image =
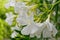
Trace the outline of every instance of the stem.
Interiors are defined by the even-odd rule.
[[[55,11],[56,13],[55,20],[57,24],[58,14],[58,3],[56,6],[56,11]],[[57,2],[58,0],[55,1]]]
[[[57,25],[58,17],[58,7],[59,9],[58,5],[60,4],[57,4],[55,9],[57,10],[55,10],[56,14],[55,17],[56,27],[57,29]],[[56,2],[58,1],[60,0],[56,0]],[[55,39],[57,40],[57,38]]]
[[[41,40],[43,40],[43,31],[41,35]]]
[[[51,14],[51,12],[55,7],[57,5],[60,3],[60,1],[58,1],[54,4],[53,4],[50,10],[47,11],[49,12],[45,11],[42,15],[45,13]]]
[[[60,1],[57,1],[48,12],[49,14],[55,7],[55,6],[59,4],[60,2]],[[57,10],[58,10],[58,9],[57,8]]]

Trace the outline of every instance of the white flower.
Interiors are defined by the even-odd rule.
[[[11,38],[15,38],[16,37],[18,33],[14,31],[11,35]]]
[[[44,28],[43,26],[42,28],[43,24],[44,23],[37,25],[39,24],[36,24],[33,20],[34,18],[33,17],[34,15],[32,11],[28,16],[27,13],[21,13],[24,14],[20,16],[17,20],[17,22],[21,23],[22,25],[26,24],[24,25],[28,25],[22,29],[21,32],[23,35],[30,35],[30,37],[32,37],[37,36],[35,37],[40,38],[41,33]],[[24,16],[23,17],[23,15],[24,15]]]
[[[7,9],[11,6],[13,6],[14,8],[15,4],[15,0],[9,0],[8,3],[5,4],[5,8],[7,8]]]
[[[12,12],[8,12],[10,13],[6,13],[7,18],[6,19],[5,21],[10,25],[12,25],[13,20],[15,16],[15,15],[12,14]]]
[[[17,17],[16,21],[20,24],[25,25],[27,24],[27,13],[22,14],[24,13],[21,14],[21,15]]]
[[[38,31],[38,27],[36,27],[36,25],[32,23],[32,24],[29,25],[23,28],[24,29],[20,32],[25,35],[29,35],[30,33],[33,34],[37,29]],[[34,29],[35,29],[35,30],[34,31]]]
[[[46,27],[43,31],[43,37],[45,38],[55,36],[57,32],[57,30],[53,24],[51,23],[50,22],[49,16],[45,22],[44,22],[46,26]]]
[[[9,5],[14,7],[15,5],[15,0],[9,0]]]
[[[40,38],[42,30],[45,28],[41,26],[45,26],[42,22],[41,24],[39,23],[35,23],[33,20],[33,13],[29,15],[26,21],[25,19],[25,22],[27,22],[27,26],[22,29],[21,32],[23,35],[30,35],[30,37],[34,37],[37,36],[35,37]]]
[[[36,32],[38,30],[39,26],[38,26],[33,23],[23,28],[21,32],[23,35],[27,35],[32,34]]]
[[[22,2],[17,2],[16,1],[15,6],[14,8],[16,13],[20,14],[20,16],[25,13],[27,13],[32,6],[26,6],[26,3]]]
[[[25,3],[23,2],[17,2],[16,1],[15,6],[14,8],[16,13],[19,13],[19,10],[21,14],[21,10],[22,12],[25,7]]]
[[[27,13],[27,11],[26,13],[24,12],[25,13],[20,13],[16,20],[19,24],[27,25],[28,24],[33,21],[33,15],[34,15],[32,11],[29,16]],[[23,11],[22,10],[22,12],[23,12]]]
[[[55,27],[51,22],[50,24],[49,17],[48,17],[46,21],[42,23],[38,23],[40,24],[34,22],[33,19],[33,13],[32,11],[30,15],[26,14],[29,12],[29,8],[23,3],[19,2],[21,3],[18,2],[16,5],[15,10],[19,15],[17,19],[16,19],[18,23],[24,25],[28,25],[22,29],[21,32],[23,35],[30,35],[30,37],[32,37],[36,36],[38,38],[42,37],[41,36],[42,31],[43,33],[43,37],[51,37],[51,35],[55,36],[57,32],[56,28]],[[30,7],[32,7],[31,5]],[[19,5],[19,6],[18,7],[18,5]],[[53,31],[53,32],[52,33],[52,31]]]
[[[42,34],[44,38],[48,37],[52,37],[52,35],[55,36],[57,32],[56,28],[55,27],[52,23],[51,24],[48,17],[47,20],[45,22],[41,23],[35,23],[34,21],[32,22],[28,25],[22,29],[21,33],[24,35],[30,35],[30,37],[32,37],[37,36],[35,37],[40,38],[41,36],[42,31],[44,33]]]
[[[38,39],[39,38],[41,37],[41,34],[45,27],[42,26],[46,26],[42,23],[36,23],[35,26],[37,30],[36,31],[34,27],[32,31],[31,29],[32,34],[31,32],[30,37],[34,37],[35,35]],[[33,31],[34,29],[35,31],[36,32]],[[31,28],[32,28],[32,27],[31,26]],[[33,35],[34,35],[34,36],[33,36]]]
[[[16,19],[16,20],[18,24],[25,25],[28,23],[26,21],[25,18],[24,19],[19,17]]]
[[[30,35],[30,37],[33,37],[37,36],[35,37],[40,38],[41,37],[41,33],[45,27],[42,26],[46,26],[42,23],[40,24],[41,23],[37,24],[39,23],[31,23],[31,24],[25,27],[21,30],[21,33],[24,35]]]

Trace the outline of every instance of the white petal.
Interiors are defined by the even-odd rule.
[[[40,23],[39,27],[41,28],[39,28],[41,32],[46,28],[46,24],[44,23]]]
[[[46,22],[46,25],[49,31],[52,31],[53,29],[52,30],[53,24],[49,22]]]
[[[25,27],[21,30],[21,32],[24,36],[25,35],[29,35],[31,30],[29,26]]]
[[[9,5],[14,7],[15,5],[15,1],[11,1],[10,0]]]
[[[20,28],[17,26],[16,25],[15,30],[19,30],[20,32],[21,28]]]
[[[13,13],[11,12],[7,13],[6,14],[7,18],[9,18],[13,17]]]
[[[43,34],[44,39],[45,38],[52,37],[51,34],[51,33],[47,28],[45,30],[44,28]]]
[[[41,31],[39,29],[35,34],[36,37],[39,38],[41,37]]]
[[[7,18],[6,19],[5,21],[10,25],[11,25],[15,15],[12,14],[12,12],[8,12],[10,13],[6,13]]]
[[[13,6],[14,8],[15,4],[15,0],[8,0],[9,6]]]
[[[16,10],[14,11],[18,13],[20,11],[21,12],[23,10],[20,10],[25,8],[25,3],[21,2],[16,2],[15,5],[14,9]]]
[[[37,35],[39,34],[36,34],[36,37],[39,38],[41,37],[41,34]]]
[[[31,29],[31,34],[33,34],[37,31],[39,30],[39,26],[34,24],[32,24],[30,25]]]
[[[42,37],[41,36],[41,34],[42,32],[45,27],[44,27],[43,23],[41,24],[32,24],[31,33],[32,34],[38,38]]]
[[[12,25],[13,17],[9,18],[5,18],[7,19],[5,21],[10,25]]]
[[[22,18],[17,18],[16,20],[19,24],[26,25],[28,23],[25,21],[28,21]]]
[[[53,35],[54,37],[57,33],[58,32],[56,28],[55,27],[54,25],[53,27]]]
[[[34,34],[30,34],[31,39],[32,38],[36,36]]]
[[[29,16],[28,14],[28,19],[32,21],[34,20],[34,13],[32,12],[30,12]]]
[[[18,33],[14,31],[11,35],[11,38],[15,38],[16,37]]]

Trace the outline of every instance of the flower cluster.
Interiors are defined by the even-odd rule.
[[[13,32],[11,36],[12,38],[16,37],[18,33],[14,30],[20,30],[22,35],[30,35],[30,37],[35,37],[36,36],[38,38],[42,37],[41,36],[42,33],[44,38],[55,36],[57,32],[57,28],[56,30],[55,25],[53,25],[50,21],[50,15],[47,17],[49,18],[45,19],[47,20],[41,23],[38,23],[34,21],[34,12],[29,10],[32,9],[30,8],[34,6],[25,6],[27,5],[23,2],[18,2],[16,3],[14,9],[15,7],[15,12],[18,13],[18,17],[16,18],[16,22],[17,22],[15,27],[12,28]],[[5,15],[8,17],[6,18],[6,22],[9,22],[7,23],[11,25],[13,21],[14,17],[14,15],[13,15],[10,13]],[[28,25],[24,27],[22,29],[18,27],[20,25]],[[18,26],[18,24],[19,24],[19,25]]]

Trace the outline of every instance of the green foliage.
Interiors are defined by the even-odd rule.
[[[11,8],[7,9],[3,6],[5,6],[5,3],[7,3],[7,0],[2,1],[4,0],[0,0],[0,40],[3,40],[7,38],[10,38],[11,32],[10,26],[4,21],[6,18],[6,14],[8,11],[12,11],[12,9]]]
[[[0,19],[0,39],[9,38],[10,36],[11,30],[10,32],[10,27],[4,20]]]

